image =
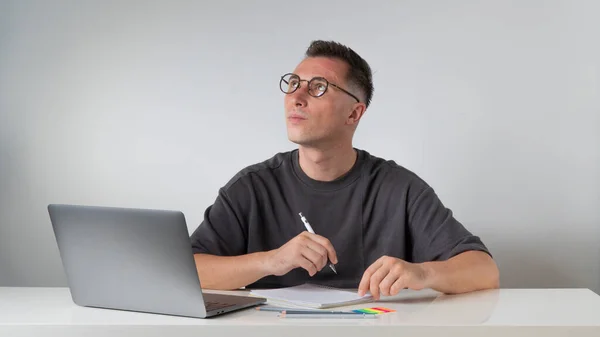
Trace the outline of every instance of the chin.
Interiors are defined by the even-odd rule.
[[[296,144],[300,146],[311,147],[315,146],[315,145],[319,142],[313,139],[301,138],[288,137],[288,138],[291,142]]]
[[[289,141],[298,145],[303,145],[303,142],[300,140],[294,137],[288,137],[288,139]]]
[[[293,132],[298,130],[288,130],[288,140],[291,142],[301,146],[308,146],[310,147],[323,142],[324,138],[318,136],[318,135],[303,133],[305,132]]]
[[[303,145],[306,143],[306,139],[303,139],[303,137],[295,136],[297,135],[292,135],[288,134],[288,139],[289,141],[298,145]]]

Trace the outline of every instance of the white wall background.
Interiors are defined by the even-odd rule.
[[[183,210],[191,233],[200,222],[205,208],[213,201],[219,188],[242,168],[294,147],[287,141],[278,76],[294,68],[312,39],[333,39],[351,46],[370,63],[374,71],[375,97],[357,132],[355,146],[400,163],[425,178],[468,229],[481,236],[497,258],[503,287],[588,287],[600,293],[600,1],[590,1],[346,1],[205,1],[0,1],[0,286],[62,286],[66,284],[46,209],[47,203],[70,203]]]

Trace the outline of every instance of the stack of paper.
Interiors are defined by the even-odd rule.
[[[301,307],[320,308],[326,308],[349,305],[372,301],[372,295],[359,296],[357,291],[346,290],[312,284],[304,284],[298,286],[275,289],[268,289],[252,290],[251,294],[262,297],[267,298],[268,302],[273,303],[281,302]]]

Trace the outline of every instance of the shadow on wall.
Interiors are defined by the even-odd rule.
[[[8,142],[4,140],[0,139],[0,211],[0,239],[0,286],[7,285],[16,273],[16,269],[14,265],[14,257],[9,246],[10,240],[14,240],[11,234],[11,223],[8,211],[11,203],[11,194],[12,186],[10,177],[14,175],[14,170],[10,169],[14,166],[14,158],[12,158],[8,148]]]
[[[554,255],[550,256],[535,250],[535,242],[530,245],[513,246],[513,250],[506,250],[510,244],[505,244],[505,248],[497,249],[493,252],[500,271],[500,288],[588,288],[595,292],[600,293],[600,287],[592,281],[600,269],[596,266],[585,265],[591,261],[585,261],[574,256],[570,259],[562,253],[563,257],[560,262]],[[592,242],[581,244],[579,253],[594,249]],[[569,249],[568,247],[557,245],[557,249]],[[564,263],[569,259],[572,263]]]
[[[508,252],[501,252],[502,257],[498,260],[501,276],[501,288],[549,288],[572,287],[575,282],[569,275],[558,268],[548,258],[541,256],[532,256],[530,251],[526,250],[515,250]]]

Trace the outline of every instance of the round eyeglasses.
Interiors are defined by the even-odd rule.
[[[352,97],[359,103],[361,102],[356,96],[344,89],[335,84],[328,82],[325,78],[321,77],[315,77],[309,80],[305,80],[301,79],[298,75],[292,73],[288,73],[280,77],[280,88],[282,92],[286,94],[290,94],[296,91],[301,86],[300,82],[308,82],[308,92],[311,96],[316,97],[320,97],[324,95],[330,85],[338,89]]]

